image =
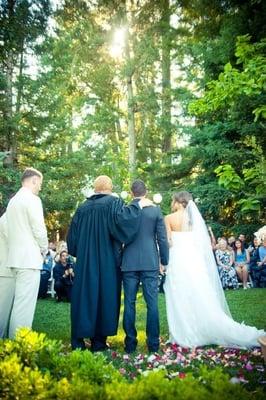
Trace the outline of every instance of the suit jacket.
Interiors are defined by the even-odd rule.
[[[159,270],[159,259],[162,265],[167,265],[169,261],[169,249],[165,224],[164,221],[163,216],[159,207],[150,206],[142,209],[141,219],[139,231],[134,241],[124,247],[122,258],[122,263],[121,267],[122,271],[138,271]]]
[[[48,242],[47,233],[44,221],[42,204],[40,198],[36,195],[32,193],[29,189],[22,187],[10,201],[7,208],[6,213],[8,233],[8,253],[6,263],[8,267],[14,268],[37,269],[42,269],[43,258],[41,253],[46,253],[48,249]]]

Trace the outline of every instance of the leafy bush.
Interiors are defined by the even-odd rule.
[[[142,400],[159,399],[221,399],[225,398],[236,399],[263,399],[263,391],[249,392],[240,385],[231,383],[228,376],[219,368],[209,370],[203,366],[199,376],[195,377],[190,373],[181,375],[171,380],[166,371],[148,372],[147,377],[143,375],[130,383],[111,365],[103,355],[96,355],[86,351],[64,352],[63,346],[59,342],[48,339],[44,334],[39,334],[22,328],[18,333],[14,341],[8,340],[0,340],[0,399],[62,399],[67,400],[107,399],[111,400],[128,399]]]

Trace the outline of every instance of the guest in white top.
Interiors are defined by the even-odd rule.
[[[28,167],[21,176],[22,187],[10,201],[6,211],[7,241],[7,254],[5,262],[6,267],[10,268],[13,277],[3,288],[3,279],[5,278],[0,276],[0,286],[1,290],[0,303],[1,314],[5,312],[5,318],[9,319],[9,328],[7,332],[7,337],[14,338],[17,328],[22,327],[27,327],[31,328],[35,310],[40,280],[40,271],[42,267],[43,260],[43,256],[47,253],[48,245],[47,233],[44,221],[42,204],[38,194],[41,188],[43,177],[40,171]],[[4,310],[4,305],[10,303],[11,299],[11,305]],[[0,336],[4,336],[4,332],[0,332]]]

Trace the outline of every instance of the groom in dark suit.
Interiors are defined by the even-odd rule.
[[[137,344],[137,333],[135,325],[135,318],[136,312],[135,308],[136,302],[136,298],[140,282],[142,283],[143,293],[147,308],[147,321],[146,325],[147,343],[150,352],[156,352],[159,348],[159,323],[158,300],[158,279],[160,263],[164,266],[168,265],[169,257],[169,250],[166,231],[163,216],[159,207],[153,206],[142,209],[140,226],[138,234],[134,241],[124,247],[121,267],[122,271],[124,294],[124,306],[123,327],[126,334],[125,341],[125,351],[128,353],[135,351]],[[131,190],[135,200],[145,198],[147,191],[144,182],[140,180],[135,180],[132,185]]]

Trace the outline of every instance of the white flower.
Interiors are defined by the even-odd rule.
[[[156,193],[155,195],[154,193],[153,199],[154,203],[159,204],[161,203],[162,199],[162,195],[160,193]]]
[[[95,194],[94,190],[93,189],[88,187],[84,187],[81,191],[83,195],[87,198],[88,198]]]
[[[151,363],[155,360],[156,360],[156,356],[153,354],[151,355],[147,358],[147,360],[150,364]]]
[[[240,380],[236,377],[232,377],[230,380],[231,383],[234,384],[239,384],[240,382]]]
[[[123,200],[125,200],[128,196],[128,195],[127,191],[122,191],[120,195]]]

